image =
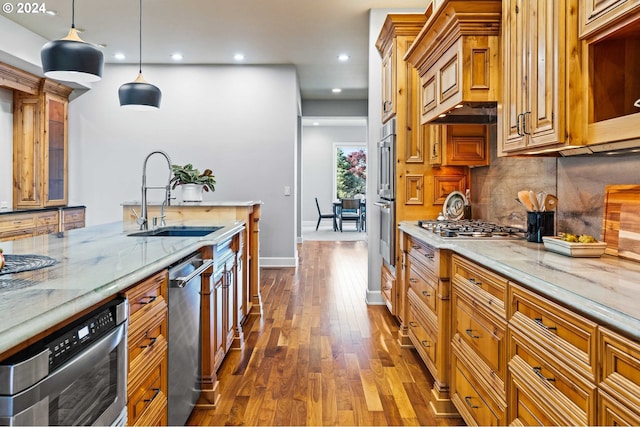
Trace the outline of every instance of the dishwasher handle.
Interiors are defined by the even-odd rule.
[[[186,286],[188,282],[189,282],[195,277],[200,275],[207,269],[212,266],[214,262],[213,259],[204,259],[202,265],[188,275],[183,277],[178,277],[170,279],[171,283],[177,287],[182,288]]]

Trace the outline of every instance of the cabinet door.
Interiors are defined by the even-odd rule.
[[[216,370],[221,364],[225,354],[225,345],[226,341],[225,336],[225,319],[224,280],[224,274],[219,275],[221,276],[216,275],[216,281],[214,285],[214,312],[215,318],[214,323],[215,327],[214,340],[214,345],[215,363]]]
[[[393,63],[394,49],[390,48],[384,55],[382,59],[382,121],[385,122],[395,114],[395,80]]]
[[[45,144],[43,177],[45,206],[60,205],[65,205],[67,202],[67,191],[68,185],[66,177],[67,173],[67,111],[68,105],[67,101],[57,96],[49,94],[45,94],[45,112],[44,131]]]
[[[16,92],[14,99],[14,158],[13,162],[14,178],[13,194],[14,208],[33,208],[42,206],[41,175],[43,158],[41,138],[40,119],[40,107],[39,98],[32,96],[22,95]]]
[[[530,147],[535,147],[564,142],[564,112],[565,46],[566,20],[560,18],[565,16],[566,0],[549,1],[545,0],[510,0],[503,3],[503,72],[504,76],[503,91],[503,134],[502,151],[507,152]]]

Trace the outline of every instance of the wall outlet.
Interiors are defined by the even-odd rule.
[[[290,196],[291,194],[291,187],[289,186],[284,186],[284,195],[286,196]]]

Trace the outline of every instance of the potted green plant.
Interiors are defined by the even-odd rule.
[[[183,166],[177,165],[172,165],[173,176],[170,182],[173,190],[178,186],[182,186],[183,201],[192,202],[202,201],[202,191],[215,191],[216,180],[211,169],[205,169],[202,173],[191,164],[187,164]]]

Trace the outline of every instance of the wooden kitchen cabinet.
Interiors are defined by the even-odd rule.
[[[579,5],[580,9],[580,35],[582,38],[587,37],[609,26],[618,26],[634,13],[640,10],[640,3],[636,0],[581,0]]]
[[[464,125],[460,124],[456,125],[433,125],[428,125],[430,129],[429,163],[434,166],[485,166],[489,164],[489,152],[490,130],[487,125],[476,125],[472,124]]]
[[[168,323],[167,297],[168,293],[168,270],[163,270],[135,285],[124,293],[129,302],[128,359],[127,391],[128,425],[166,425],[167,419],[168,371],[168,346],[167,341]]]
[[[622,141],[628,141],[631,147],[636,147],[640,134],[640,108],[634,105],[640,98],[640,81],[637,77],[640,73],[640,36],[640,2],[636,1],[619,2],[610,9],[612,13],[617,10],[621,13],[610,16],[606,14],[602,15],[603,20],[598,26],[598,31],[589,33],[583,40],[583,48],[584,92],[589,96],[586,105],[586,141],[588,145]]]
[[[60,231],[66,231],[79,228],[84,228],[85,224],[85,215],[86,207],[65,207],[61,209],[61,216]]]
[[[567,146],[584,144],[582,108],[584,95],[580,85],[581,71],[581,47],[578,40],[578,0],[504,0],[503,5],[503,31],[502,35],[503,57],[503,97],[502,119],[499,155],[503,156],[512,153],[526,153],[530,154],[559,149]]]
[[[22,209],[66,205],[68,198],[68,167],[67,163],[68,153],[67,129],[68,99],[72,89],[49,79],[43,79],[37,95],[14,90],[14,134],[13,149],[14,157],[13,168],[14,184],[13,201],[14,209]]]
[[[85,206],[78,206],[76,207],[48,208],[22,211],[16,211],[0,214],[0,241],[14,240],[23,238],[55,233],[72,229],[85,227]]]
[[[598,425],[640,425],[640,344],[622,336],[604,327],[600,327],[598,332],[601,363],[601,374],[599,379],[598,418]]]
[[[402,232],[403,250],[403,294],[399,296],[404,299],[401,304],[405,312],[400,333],[400,341],[406,335],[433,376],[434,380],[430,405],[437,417],[457,417],[458,414],[450,400],[450,350],[451,332],[450,272],[450,253],[446,250],[436,248],[414,237]]]
[[[451,396],[454,404],[468,425],[504,425],[506,418],[507,397],[506,386],[507,364],[507,327],[506,306],[508,283],[506,279],[454,253],[451,263],[452,297],[452,338],[451,342],[452,364]]]

